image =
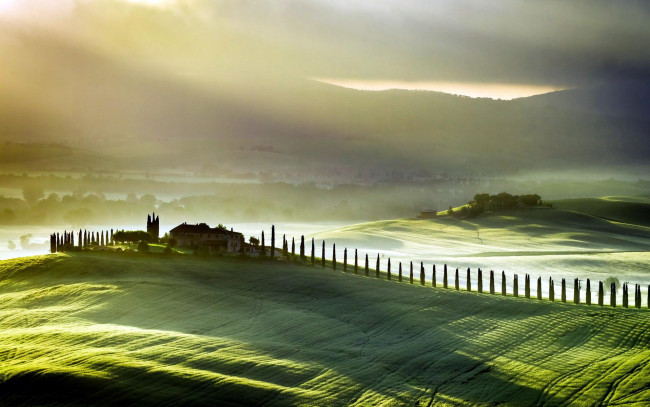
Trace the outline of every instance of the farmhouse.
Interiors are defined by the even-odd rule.
[[[236,252],[240,251],[244,242],[243,234],[218,227],[213,229],[205,223],[195,224],[190,224],[184,223],[170,230],[170,237],[176,239],[180,247],[195,248],[206,248],[211,251],[213,250],[218,251]]]

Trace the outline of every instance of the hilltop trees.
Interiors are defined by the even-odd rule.
[[[536,194],[513,195],[506,192],[502,192],[495,195],[491,195],[487,193],[481,193],[474,195],[474,199],[463,206],[456,212],[450,207],[447,212],[448,216],[453,216],[459,218],[473,218],[488,210],[493,211],[499,210],[514,209],[524,206],[536,206],[543,205],[540,195]]]
[[[122,230],[120,231],[116,231],[113,236],[114,241],[122,243],[134,243],[142,241],[145,242],[150,242],[154,239],[150,234],[144,231],[126,231]],[[93,238],[93,241],[96,241],[96,238]]]

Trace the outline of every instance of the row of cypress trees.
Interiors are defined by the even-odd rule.
[[[54,233],[50,235],[50,252],[53,253],[91,246],[107,246],[113,244],[113,229],[104,231],[97,232],[84,230],[79,229],[75,245],[75,232],[71,231],[65,231],[62,233]]]
[[[634,294],[634,308],[641,308],[642,300],[641,285],[635,283]],[[580,280],[575,278],[573,288],[573,300],[574,304],[580,304]],[[531,278],[530,274],[525,274],[523,296],[531,299]],[[495,283],[495,271],[489,270],[489,294],[496,294]],[[477,292],[484,293],[483,280],[483,270],[479,268],[477,272]],[[561,291],[560,298],[561,302],[567,302],[567,287],[566,278],[561,280]],[[442,288],[449,288],[448,265],[443,265]],[[599,280],[598,297],[598,306],[604,306],[604,289],[603,282]],[[609,306],[616,307],[616,285],[611,283]],[[591,281],[586,279],[585,303],[591,306]],[[549,301],[555,301],[555,283],[552,276],[549,280]],[[513,277],[513,296],[519,297],[519,277],[516,273]],[[622,306],[628,308],[629,304],[628,297],[628,286],[626,282],[623,286],[623,293]],[[419,281],[422,286],[426,285],[426,280],[424,264],[420,261]],[[507,280],[504,270],[501,274],[501,295],[507,296],[506,284]],[[536,296],[538,300],[542,300],[542,278],[538,277],[536,287]],[[353,270],[355,274],[359,274],[359,265],[358,250],[355,248],[354,255]],[[342,268],[344,272],[348,272],[348,248],[344,249]],[[468,267],[466,277],[466,291],[472,291],[471,271]],[[409,281],[412,285],[416,278],[412,260],[409,264]],[[455,290],[460,290],[459,268],[455,268],[454,285]],[[321,267],[325,267],[326,248],[325,241],[322,241],[321,256]],[[387,281],[393,279],[391,259],[389,257],[386,272]],[[332,248],[332,269],[337,270],[336,244]],[[380,256],[378,253],[374,273],[376,278],[380,278]],[[365,254],[364,271],[365,276],[369,276],[370,272],[368,254]],[[402,262],[399,262],[397,280],[402,283],[404,277],[403,273]],[[432,267],[432,287],[437,287],[436,265]],[[304,236],[301,236],[300,259],[305,261],[304,246]],[[311,265],[315,265],[315,243],[312,237]],[[648,308],[650,308],[650,285],[648,291]]]

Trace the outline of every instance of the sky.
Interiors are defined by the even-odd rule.
[[[647,127],[650,68],[650,3],[644,1],[472,0],[359,0],[354,2],[337,0],[0,0],[0,140],[55,141],[139,162],[154,157],[159,165],[213,165],[265,172],[279,168],[289,172],[306,169],[314,173],[343,167],[356,174],[357,166],[383,169],[408,167],[438,171],[512,171],[533,166],[543,170],[560,166],[647,163]],[[514,100],[511,104],[480,99],[442,97],[426,90],[480,98]],[[559,98],[529,100],[518,98],[567,89]],[[395,88],[420,92],[363,92]]]
[[[478,0],[430,1],[361,0],[353,2],[338,0],[267,0],[253,1],[229,0],[0,0],[0,14],[4,27],[0,32],[0,49],[19,47],[26,32],[81,47],[108,59],[164,74],[199,82],[201,86],[215,82],[215,77],[300,78],[327,78],[329,82],[352,84],[357,88],[397,87],[436,90],[464,94],[483,88],[479,95],[510,98],[518,86],[523,96],[551,90],[600,85],[613,82],[647,80],[650,69],[650,6],[645,1],[539,1],[507,0],[488,2]]]

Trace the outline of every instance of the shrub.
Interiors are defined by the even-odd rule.
[[[146,253],[149,252],[149,247],[148,243],[144,241],[140,241],[138,244],[137,248],[138,252]]]

